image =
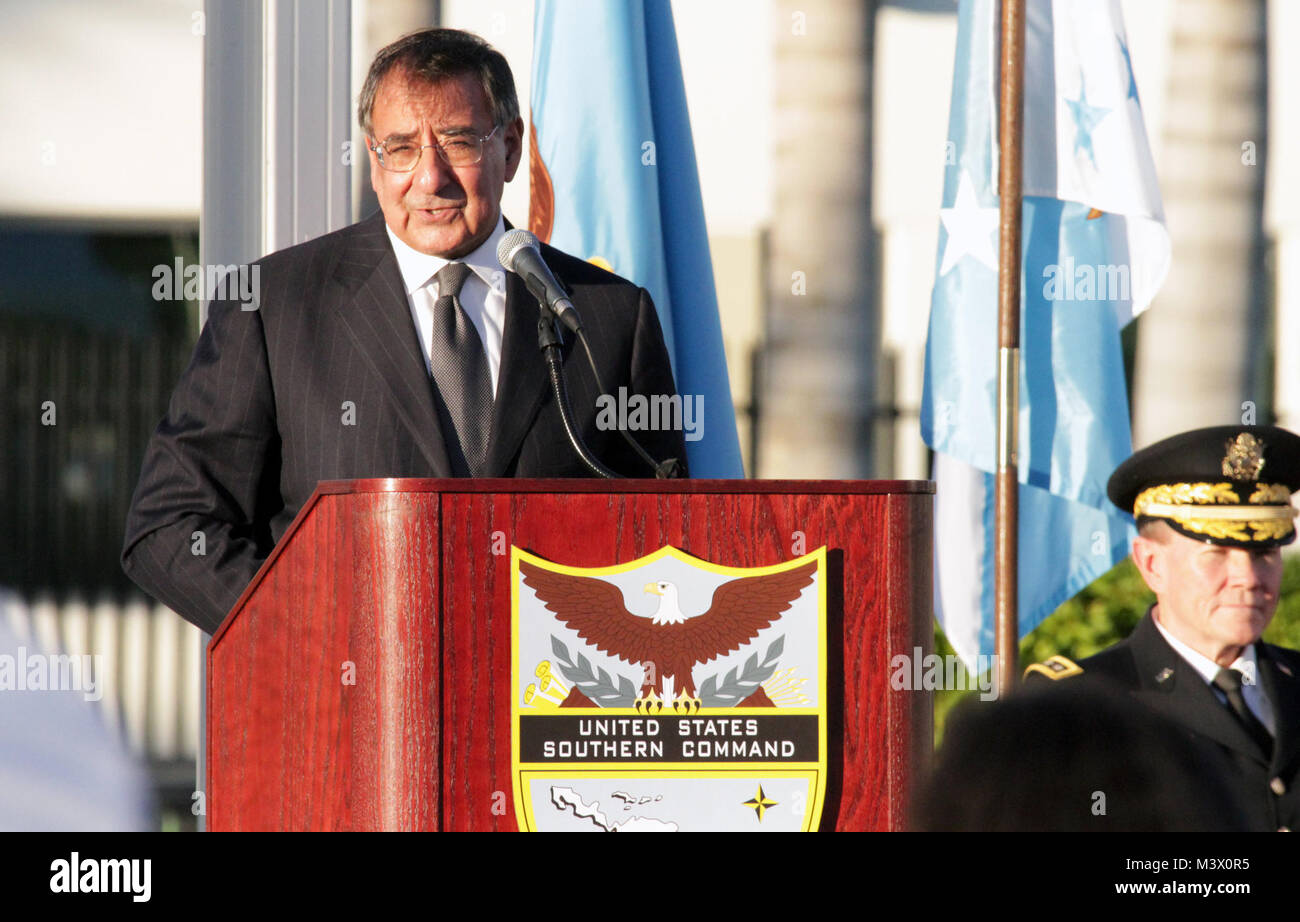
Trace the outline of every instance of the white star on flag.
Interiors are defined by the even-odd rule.
[[[939,273],[941,277],[947,274],[962,257],[969,254],[992,270],[997,272],[997,262],[993,244],[993,235],[999,224],[999,208],[983,208],[979,206],[969,175],[964,170],[960,178],[956,200],[953,207],[941,209],[941,221],[948,234],[941,268]]]

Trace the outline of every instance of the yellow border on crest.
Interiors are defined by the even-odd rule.
[[[531,794],[527,782],[534,775],[551,774],[580,779],[628,778],[632,779],[708,777],[723,778],[806,777],[814,791],[811,806],[805,811],[803,831],[817,830],[824,807],[827,767],[827,591],[826,544],[804,555],[778,564],[751,568],[725,566],[696,558],[668,544],[650,554],[622,564],[590,568],[554,563],[511,544],[511,655],[510,659],[511,743],[511,772],[516,821],[521,831],[534,831]],[[669,767],[680,763],[654,763],[660,767],[644,767],[645,763],[587,763],[568,769],[548,763],[521,763],[519,759],[520,674],[519,665],[519,562],[523,559],[550,571],[576,576],[593,577],[622,574],[648,565],[667,557],[712,574],[733,577],[760,576],[792,570],[811,561],[817,562],[818,620],[818,706],[814,708],[710,708],[699,711],[707,717],[785,714],[818,716],[819,762],[786,763],[757,762],[745,766],[734,762],[693,764],[690,768]],[[596,708],[567,708],[568,715],[646,716],[631,708]]]

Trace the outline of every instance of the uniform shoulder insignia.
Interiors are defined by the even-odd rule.
[[[1032,674],[1039,674],[1053,680],[1057,680],[1082,674],[1084,670],[1072,660],[1062,655],[1055,655],[1042,662],[1030,665],[1026,670],[1022,678],[1027,678]]]

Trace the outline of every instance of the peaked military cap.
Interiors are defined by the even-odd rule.
[[[1139,526],[1145,518],[1161,519],[1187,537],[1219,545],[1248,548],[1268,548],[1292,543],[1296,534],[1291,496],[1300,488],[1300,435],[1273,426],[1220,426],[1180,433],[1136,452],[1116,469],[1108,481],[1108,495],[1114,504],[1137,517]]]

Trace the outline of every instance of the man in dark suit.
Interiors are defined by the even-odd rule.
[[[472,34],[442,29],[409,34],[378,53],[361,94],[358,115],[370,149],[371,177],[382,212],[342,230],[270,255],[258,263],[261,293],[255,310],[237,301],[214,301],[193,356],[149,445],[127,523],[122,567],[139,585],[204,630],[214,631],[321,480],[379,477],[589,477],[568,443],[538,347],[538,304],[518,276],[502,271],[495,248],[505,229],[499,198],[521,162],[523,125],[509,68],[500,54]],[[675,395],[671,369],[654,306],[643,288],[544,245],[542,255],[582,316],[603,384],[614,394]],[[654,472],[597,413],[599,388],[581,348],[569,336],[563,344],[564,366],[578,427],[595,455],[620,474],[644,477]],[[665,429],[633,433],[653,459],[685,458],[683,433]]]
[[[1107,485],[1112,502],[1137,516],[1139,532],[1132,549],[1133,561],[1158,600],[1127,639],[1077,664],[1060,655],[1029,668],[1027,678],[1094,680],[1123,688],[1144,705],[1176,722],[1202,747],[1204,771],[1222,771],[1242,800],[1251,829],[1300,828],[1300,653],[1260,641],[1277,607],[1282,573],[1281,547],[1296,538],[1290,494],[1300,488],[1300,436],[1275,427],[1238,426],[1202,429],[1171,437],[1138,452],[1118,467]]]

